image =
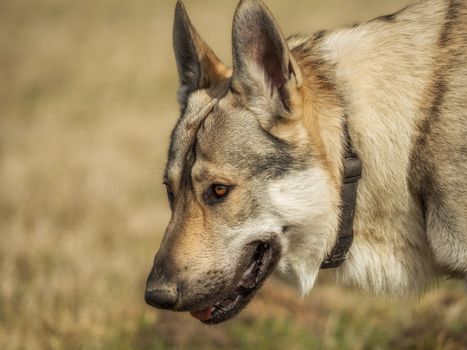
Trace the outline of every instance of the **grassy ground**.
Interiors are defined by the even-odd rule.
[[[309,297],[301,302],[293,291],[274,281],[270,281],[253,304],[236,319],[221,326],[207,327],[186,315],[156,311],[147,307],[143,301],[145,279],[169,214],[161,181],[169,132],[177,116],[175,96],[176,80],[170,37],[173,1],[75,0],[1,0],[0,6],[0,198],[0,349],[234,349],[387,349],[467,349],[467,301],[461,283],[445,282],[416,300],[386,300],[338,288],[325,276]],[[347,1],[269,0],[269,4],[286,33],[307,32],[369,18],[399,8],[406,1],[381,1],[359,0]],[[223,58],[229,58],[230,21],[236,1],[186,0],[196,26]]]

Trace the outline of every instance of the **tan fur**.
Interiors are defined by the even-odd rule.
[[[431,256],[440,248],[430,246],[427,238],[422,206],[410,186],[411,152],[421,119],[428,116],[419,109],[426,92],[438,77],[434,76],[443,53],[438,51],[438,41],[445,23],[450,4],[446,1],[429,1],[415,5],[397,15],[398,24],[371,22],[360,27],[341,30],[324,39],[322,50],[328,60],[336,65],[336,78],[349,105],[349,128],[353,143],[363,163],[364,177],[359,186],[355,223],[356,239],[348,262],[339,273],[341,279],[380,292],[399,294],[406,291],[423,289],[439,268]],[[400,267],[393,266],[394,273],[378,271],[371,261],[367,262],[368,266],[356,272],[359,247],[379,252],[379,260],[388,263],[392,261]],[[467,204],[465,197],[457,203],[465,209],[457,217],[463,237],[458,238],[466,260],[465,241]],[[456,42],[466,52],[466,23],[465,2],[457,5],[462,8],[463,27]],[[464,119],[463,125],[451,125],[465,130],[466,109],[454,112]],[[462,66],[453,68],[465,72],[465,54]],[[467,260],[462,263],[464,274],[467,270]],[[458,95],[467,91],[465,82]],[[465,187],[465,178],[459,182]],[[451,137],[447,133],[439,137]],[[466,142],[457,138],[456,142]]]
[[[149,280],[182,278],[183,285],[189,290],[176,308],[183,309],[216,301],[234,288],[250,257],[250,246],[259,242],[269,242],[276,247],[277,270],[298,284],[303,294],[313,287],[321,262],[335,244],[339,219],[345,135],[344,122],[348,126],[351,142],[363,165],[363,176],[359,183],[354,224],[355,237],[346,262],[336,270],[338,280],[378,294],[399,295],[422,292],[435,279],[445,274],[467,278],[467,10],[466,1],[432,0],[422,1],[396,13],[361,24],[307,37],[294,35],[286,42],[271,14],[260,0],[242,0],[236,12],[233,27],[234,70],[226,68],[196,33],[179,2],[177,6],[175,26],[174,45],[181,77],[181,105],[183,113],[174,131],[166,171],[168,187],[174,191],[173,215]],[[229,196],[216,204],[208,203],[206,196],[211,185],[220,183],[231,187]],[[201,281],[212,271],[216,271],[216,281],[208,288]],[[176,262],[168,273],[162,266],[168,261]],[[185,54],[186,45],[192,54]]]

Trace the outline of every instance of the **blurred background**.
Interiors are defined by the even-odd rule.
[[[303,301],[287,287],[271,279],[243,314],[226,324],[208,327],[187,315],[157,311],[146,306],[143,299],[145,280],[169,216],[169,211],[161,181],[170,131],[179,113],[175,97],[177,78],[171,46],[171,36],[174,1],[150,0],[127,1],[119,0],[0,0],[0,349],[333,349],[467,349],[467,302],[462,283],[444,280],[420,298],[391,300],[365,295],[357,291],[336,287],[333,281],[323,274],[316,288]],[[296,32],[305,33],[369,19],[399,9],[408,0],[266,0],[287,35]],[[185,0],[194,23],[207,41],[226,62],[230,62],[230,27],[237,0]]]

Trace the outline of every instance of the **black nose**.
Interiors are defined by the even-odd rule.
[[[178,296],[178,292],[176,284],[167,283],[153,284],[148,281],[145,293],[145,299],[146,303],[154,307],[164,309],[174,309],[177,302]]]

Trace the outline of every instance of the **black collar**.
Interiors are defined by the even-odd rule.
[[[347,123],[344,123],[344,132],[346,140],[344,155],[343,183],[341,191],[341,212],[339,224],[337,241],[332,251],[323,261],[320,267],[322,269],[326,269],[339,267],[346,259],[353,240],[353,222],[356,205],[357,187],[358,181],[361,177],[362,169],[362,164],[356,153],[352,149],[350,137],[348,132]]]

